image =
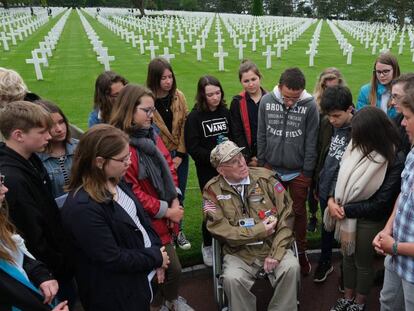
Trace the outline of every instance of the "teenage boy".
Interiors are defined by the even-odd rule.
[[[413,194],[414,180],[414,152],[412,148],[406,159],[405,167],[402,173],[401,190],[398,198],[395,204],[393,212],[382,231],[377,234],[373,241],[373,245],[378,253],[382,254],[387,256],[384,263],[385,269],[384,282],[380,297],[381,307],[381,311],[402,310],[414,310],[414,224],[413,220],[414,198]],[[405,128],[411,144],[414,143],[414,90],[407,90],[407,93],[403,96],[399,102],[403,117],[402,124]]]
[[[319,115],[314,99],[305,89],[305,77],[299,68],[289,68],[283,72],[276,87],[261,99],[259,110],[257,145],[258,149],[257,156],[259,166],[264,166],[275,171],[289,191],[292,198],[295,217],[294,230],[299,252],[299,260],[302,274],[306,275],[310,273],[311,266],[306,255],[306,230],[307,224],[306,201],[317,157],[316,147],[319,123]]]
[[[5,177],[4,183],[9,190],[6,196],[11,220],[25,240],[28,249],[34,257],[44,263],[59,281],[59,285],[64,285],[63,279],[67,280],[70,275],[70,270],[63,254],[64,240],[59,210],[52,195],[50,182],[47,172],[35,152],[43,152],[51,137],[49,131],[51,124],[50,114],[40,106],[29,102],[21,101],[15,101],[4,105],[0,111],[0,130],[6,141],[0,144],[0,170]]]
[[[339,165],[343,154],[350,140],[351,135],[351,120],[353,116],[353,110],[352,95],[349,89],[343,86],[334,86],[326,89],[321,100],[320,106],[324,116],[321,123],[318,139],[318,159],[314,177],[320,204],[322,217],[327,206],[327,202],[333,186],[336,180],[339,169]],[[333,267],[331,263],[332,251],[332,245],[334,237],[334,232],[327,232],[322,222],[321,235],[321,253],[318,265],[314,274],[314,282],[321,282],[325,281],[328,275],[333,271]]]

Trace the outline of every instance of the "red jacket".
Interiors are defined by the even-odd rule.
[[[178,233],[178,224],[175,224],[173,229],[168,228],[166,217],[158,219],[153,217],[158,213],[160,206],[160,201],[156,190],[149,179],[138,180],[139,166],[139,156],[135,148],[130,145],[131,157],[131,164],[126,173],[125,178],[128,183],[132,183],[132,189],[134,193],[143,206],[152,221],[152,225],[159,236],[164,246],[172,241],[172,233]],[[178,178],[169,152],[162,141],[160,136],[156,135],[156,144],[158,148],[164,156],[170,168],[171,173],[173,177],[174,183],[178,188]]]

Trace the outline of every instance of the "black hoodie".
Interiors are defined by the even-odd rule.
[[[70,270],[67,266],[63,250],[65,246],[64,237],[61,221],[60,212],[51,193],[51,186],[49,177],[39,158],[34,154],[27,160],[4,143],[0,143],[0,170],[1,174],[5,175],[5,186],[10,190],[5,194],[9,209],[9,215],[11,220],[16,227],[18,231],[25,240],[27,248],[33,255],[37,259],[43,262],[58,279],[64,276],[70,276]]]
[[[217,145],[217,141],[220,136],[223,136],[231,139],[230,134],[230,113],[228,109],[224,107],[220,107],[214,111],[202,111],[194,107],[190,114],[188,116],[185,126],[185,142],[187,151],[193,159],[196,167],[200,190],[202,191],[207,182],[218,174],[215,168],[210,164],[210,154],[212,149]]]

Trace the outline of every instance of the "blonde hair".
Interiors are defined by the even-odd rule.
[[[329,67],[324,70],[321,73],[315,86],[314,93],[314,98],[319,110],[320,107],[319,107],[322,96],[326,88],[326,82],[329,81],[337,79],[338,81],[338,85],[342,86],[346,86],[345,80],[344,79],[341,73],[337,68],[333,67]]]
[[[16,102],[5,103],[0,109],[0,130],[5,139],[9,139],[11,134],[14,130],[19,129],[27,133],[30,129],[39,127],[44,128],[50,129],[53,124],[50,114],[42,107],[33,103],[25,101],[14,101]]]
[[[23,100],[25,96],[28,91],[27,87],[20,75],[16,71],[0,67],[0,105],[14,101]]]

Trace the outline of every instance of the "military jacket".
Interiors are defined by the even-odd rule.
[[[203,197],[203,205],[207,226],[212,235],[220,241],[223,247],[223,253],[238,256],[248,264],[252,264],[257,259],[262,261],[269,256],[279,261],[283,258],[287,248],[291,246],[293,235],[292,231],[294,214],[292,208],[292,201],[289,195],[282,185],[275,177],[273,172],[264,168],[256,168],[250,167],[249,172],[250,184],[246,185],[243,197],[220,175],[213,178],[204,186]],[[278,221],[273,234],[268,236],[263,223],[264,219],[271,214],[276,217]],[[246,220],[251,223],[251,226],[242,226]]]

